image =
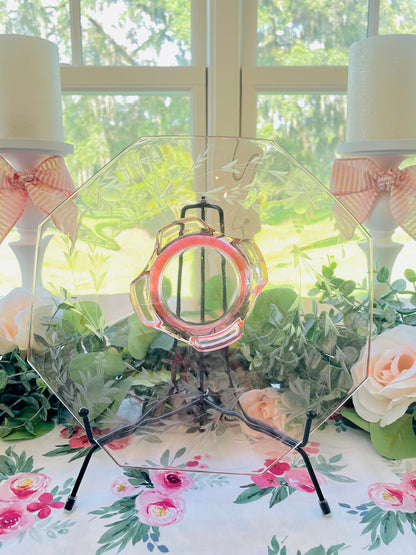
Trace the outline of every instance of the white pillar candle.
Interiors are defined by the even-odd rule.
[[[49,153],[64,154],[72,151],[72,146],[64,143],[62,115],[60,74],[58,51],[56,45],[47,40],[30,36],[6,34],[0,36],[0,152],[24,148],[44,151]]]
[[[352,151],[366,151],[365,143],[376,141],[375,145],[367,145],[370,151],[384,146],[379,141],[387,142],[385,146],[394,145],[399,140],[406,147],[406,141],[416,140],[416,35],[386,35],[371,37],[354,43],[349,49],[348,94],[346,134],[346,141],[343,145],[362,143]],[[348,152],[348,148],[341,148],[339,152]]]

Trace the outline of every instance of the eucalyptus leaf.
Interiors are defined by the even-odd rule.
[[[390,274],[389,270],[387,267],[383,266],[377,273],[376,277],[378,282],[380,283],[384,283],[388,281]]]
[[[297,299],[297,293],[292,289],[284,287],[277,288],[266,288],[259,296],[256,301],[254,308],[249,316],[247,320],[247,325],[255,329],[259,328],[264,322],[269,317],[272,305],[275,305],[282,315],[286,316]]]
[[[416,272],[412,269],[407,269],[404,271],[404,275],[407,280],[412,283],[416,282]]]
[[[406,288],[406,280],[402,279],[397,279],[399,280],[395,280],[391,285],[393,291],[397,292],[401,292],[405,290]]]
[[[6,386],[8,382],[8,375],[6,371],[4,369],[0,368],[0,390],[4,389]]]

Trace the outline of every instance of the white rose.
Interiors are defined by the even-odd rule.
[[[378,335],[372,340],[368,374],[368,378],[360,388],[353,394],[353,401],[356,412],[364,419],[369,422],[379,422],[382,427],[392,423],[404,414],[411,403],[416,401],[416,327],[405,325],[400,325]],[[358,360],[351,369],[354,384],[359,385],[366,375],[367,347],[364,347]]]

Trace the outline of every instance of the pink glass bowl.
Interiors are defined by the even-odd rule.
[[[244,322],[251,311],[257,297],[267,282],[267,273],[264,260],[256,244],[248,239],[242,240],[228,237],[212,229],[200,218],[184,218],[162,228],[157,235],[155,249],[145,269],[131,284],[131,297],[133,305],[141,321],[148,326],[161,330],[178,339],[186,341],[197,350],[202,352],[215,350],[231,344],[242,336],[244,329]],[[206,256],[211,249],[219,253],[214,262],[221,260],[223,266],[226,261],[234,272],[237,286],[231,303],[224,307],[221,315],[207,322],[204,313],[200,286],[195,288],[196,294],[192,304],[196,306],[200,315],[199,322],[192,322],[181,316],[179,309],[173,310],[163,291],[163,280],[167,266],[177,257],[183,257],[186,252],[195,251],[197,256]],[[212,260],[209,269],[221,278],[221,264],[214,264]],[[179,306],[177,297],[172,296],[170,300]],[[176,295],[181,295],[177,288]]]

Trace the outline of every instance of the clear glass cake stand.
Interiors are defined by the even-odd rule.
[[[371,328],[371,277],[367,261],[371,255],[371,241],[365,230],[357,225],[353,238],[346,238],[338,231],[340,219],[354,219],[311,174],[273,141],[241,138],[164,136],[141,138],[116,157],[54,211],[65,224],[66,233],[56,227],[50,215],[39,226],[36,280],[28,361],[86,431],[92,444],[66,508],[71,509],[81,480],[92,453],[100,446],[121,467],[242,474],[261,473],[295,449],[301,453],[314,481],[323,513],[330,513],[304,448],[310,432],[323,424],[351,395],[360,384],[352,380],[350,368],[360,355],[366,357]],[[354,288],[358,283],[361,308],[353,317],[348,311],[348,298]],[[206,464],[186,466],[195,457],[203,458]]]

